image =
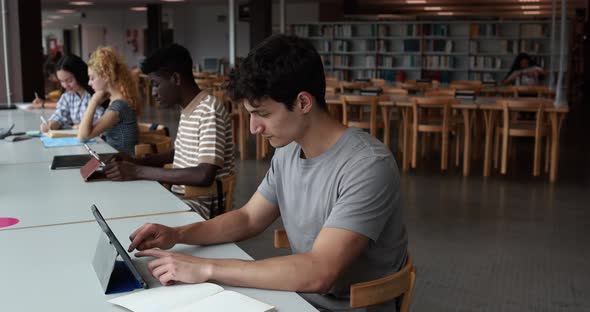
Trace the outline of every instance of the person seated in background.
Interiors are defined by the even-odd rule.
[[[505,85],[511,85],[511,84],[523,86],[536,86],[541,84],[541,80],[546,76],[546,71],[542,68],[536,64],[536,63],[528,54],[524,53],[520,53],[516,58],[508,74],[507,74],[502,82]]]
[[[39,97],[39,94],[35,93],[35,98],[32,103],[33,104],[27,108],[29,109],[50,108],[54,109],[57,105],[57,102],[62,94],[62,90],[59,79],[57,78],[56,71],[56,63],[46,62],[43,67],[44,74],[45,80],[44,85],[45,87],[44,98]]]
[[[152,275],[165,286],[175,282],[199,283],[211,280],[231,286],[296,291],[322,311],[350,311],[350,284],[383,278],[400,270],[407,260],[407,233],[403,222],[399,172],[391,151],[374,137],[357,128],[347,128],[329,114],[325,98],[325,76],[321,58],[310,41],[294,36],[276,35],[268,38],[249,52],[248,56],[231,74],[227,89],[231,99],[240,102],[250,114],[250,130],[267,138],[276,150],[268,171],[257,191],[244,206],[207,221],[172,227],[156,224],[145,224],[132,233],[128,251],[141,250],[134,255],[154,257],[148,265]],[[220,259],[205,258],[165,251],[176,244],[207,245],[241,241],[259,235],[280,217],[283,221],[293,254],[260,260]],[[366,308],[366,311],[396,311],[396,300]]]
[[[74,128],[78,127],[87,109],[91,97],[94,92],[88,84],[89,81],[87,64],[78,56],[72,54],[63,56],[55,66],[56,76],[64,90],[57,103],[55,112],[49,118],[47,124],[43,123],[40,126],[40,131],[45,132],[52,130]],[[104,107],[98,106],[93,114],[92,119],[95,123],[101,117],[104,111]]]
[[[87,110],[80,124],[78,134],[78,140],[83,141],[102,135],[106,142],[118,151],[133,155],[138,139],[137,116],[140,112],[141,106],[136,82],[122,58],[112,47],[100,47],[92,53],[88,65],[89,85],[96,91],[89,102]],[[93,116],[100,105],[108,99],[109,104],[102,117],[93,124]]]
[[[154,97],[159,101],[162,107],[178,107],[181,112],[174,148],[167,152],[136,159],[128,158],[108,163],[105,170],[108,178],[118,181],[142,179],[157,181],[174,185],[171,190],[179,195],[184,194],[185,185],[196,186],[211,186],[217,178],[225,177],[234,171],[234,150],[232,125],[229,115],[221,101],[206,91],[201,91],[195,81],[192,73],[193,61],[187,49],[177,44],[157,50],[142,63],[142,71],[152,79]],[[184,200],[190,207],[207,219],[211,208],[217,206],[217,200],[207,197],[194,200]],[[160,168],[165,164],[173,163],[173,169]]]

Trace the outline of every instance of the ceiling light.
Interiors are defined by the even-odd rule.
[[[425,4],[426,2],[426,0],[406,0],[406,3],[409,4]]]
[[[528,3],[533,2],[540,2],[540,0],[518,0],[518,2],[530,2]]]
[[[540,8],[540,6],[538,5],[523,5],[522,4],[521,9],[526,10],[539,10]]]
[[[184,2],[187,0],[160,0],[163,2],[167,2],[171,3],[178,2]]]
[[[77,11],[70,9],[62,9],[55,11],[59,13],[68,14],[74,13]]]
[[[93,5],[94,3],[90,1],[71,1],[69,2],[71,5],[82,6]]]
[[[455,14],[452,12],[437,12],[437,15],[446,16],[451,16]]]
[[[139,11],[137,12],[143,11],[147,11],[147,7],[143,6],[138,6],[140,7],[130,7],[130,10],[135,11]]]
[[[538,15],[542,13],[539,11],[524,11],[523,14],[526,15]]]
[[[53,19],[62,19],[65,17],[58,15],[49,15],[48,18]]]
[[[439,11],[443,9],[440,7],[436,7],[428,6],[423,8],[425,9],[423,10],[430,11]]]

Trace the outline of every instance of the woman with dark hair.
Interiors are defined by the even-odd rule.
[[[528,54],[524,53],[520,53],[516,58],[509,72],[506,76],[502,82],[505,85],[514,84],[518,85],[529,86],[540,85],[540,81],[546,74],[545,70],[536,64],[536,63]]]
[[[65,91],[61,96],[56,106],[56,110],[49,119],[47,124],[43,123],[40,127],[42,132],[46,132],[51,129],[52,130],[68,128],[76,128],[81,121],[88,106],[93,90],[88,84],[89,79],[88,74],[88,68],[86,64],[80,57],[70,54],[61,58],[56,65],[56,75],[61,85]],[[94,117],[94,121],[98,120],[104,112],[103,106],[97,108]]]

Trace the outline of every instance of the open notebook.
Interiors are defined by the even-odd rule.
[[[76,137],[78,133],[78,129],[61,129],[59,130],[49,130],[47,134],[48,137],[53,138],[72,137]]]
[[[201,312],[216,311],[266,312],[277,311],[274,307],[242,294],[232,291],[226,291],[221,286],[210,283],[200,283],[202,284],[184,285],[177,285],[147,289],[124,296],[109,300],[109,302],[120,306],[134,312],[180,312],[197,311]]]

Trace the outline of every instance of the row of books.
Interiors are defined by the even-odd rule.
[[[518,40],[500,40],[499,45],[499,50],[495,50],[499,53],[508,54],[516,54],[520,51],[519,50]],[[471,41],[469,46],[469,50],[470,54],[477,54],[481,52],[494,52],[492,51],[481,51],[480,48],[480,42],[476,41]]]
[[[430,52],[442,52],[451,53],[453,49],[453,41],[451,40],[446,40],[436,39],[434,40],[426,40],[425,43],[425,51]]]
[[[451,56],[426,56],[422,58],[422,66],[427,69],[446,69],[453,68],[454,66],[454,58]]]
[[[545,25],[539,24],[522,24],[520,30],[520,36],[523,37],[544,37],[546,33],[546,27],[543,26]]]
[[[475,80],[488,81],[492,81],[494,80],[494,76],[493,73],[472,72],[471,72],[469,74],[469,80]]]
[[[424,24],[422,28],[422,32],[424,36],[448,36],[449,32],[449,28],[448,25],[444,24]]]
[[[499,26],[496,24],[477,24],[473,23],[475,24],[470,24],[470,32],[469,30],[470,37],[483,37],[498,36],[500,35]]]
[[[470,56],[469,59],[469,64],[470,68],[475,69],[501,69],[502,67],[502,59],[498,57],[478,56]]]

